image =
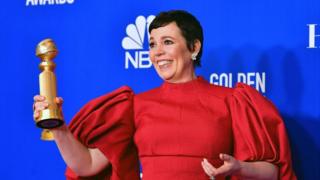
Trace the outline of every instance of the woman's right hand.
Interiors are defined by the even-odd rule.
[[[85,146],[75,138],[66,125],[65,124],[59,128],[49,129],[54,134],[54,138],[57,145],[63,158],[66,163],[77,175],[82,176],[91,176],[96,174],[104,169],[109,163],[109,161],[105,155],[97,148],[89,148]],[[44,96],[36,95],[34,97],[33,111],[34,109],[34,119],[40,118],[40,111],[48,108],[49,104]],[[63,99],[60,97],[56,97],[55,101],[57,105],[62,113],[62,109]]]
[[[75,138],[73,134],[70,131],[65,124],[59,128],[49,129],[54,134],[54,138],[57,145],[63,158],[66,163],[77,175],[82,176],[91,176],[96,174],[104,169],[109,163],[109,161],[105,155],[97,148],[89,148],[85,146]],[[48,108],[49,104],[44,96],[36,95],[34,97],[33,111],[34,109],[34,119],[40,118],[40,111]],[[58,97],[54,100],[62,113],[62,108],[63,100],[61,97]]]
[[[35,95],[34,97],[34,101],[33,106],[34,113],[33,115],[34,119],[38,119],[40,116],[40,111],[48,108],[49,104],[46,100],[47,99],[43,96],[39,95]],[[57,105],[61,112],[62,112],[62,108],[63,100],[61,97],[57,97],[56,96],[55,101],[57,104]]]

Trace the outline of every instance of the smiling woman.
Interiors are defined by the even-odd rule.
[[[239,178],[262,179],[295,179],[291,164],[290,150],[282,121],[272,104],[252,88],[241,83],[234,89],[211,85],[201,77],[197,77],[194,70],[196,66],[200,66],[200,59],[202,54],[203,40],[203,34],[201,25],[195,17],[186,11],[170,11],[160,13],[149,26],[150,39],[150,58],[158,74],[164,81],[163,86],[135,96],[135,123],[136,129],[135,140],[142,166],[144,179],[209,179],[223,179],[227,176],[231,176],[235,179]],[[273,126],[277,122],[281,126]],[[281,144],[279,149],[277,144]],[[268,119],[269,115],[273,118]]]
[[[169,82],[176,83],[189,81],[196,78],[194,71],[194,66],[200,66],[200,60],[202,53],[203,34],[201,26],[197,19],[190,14],[186,13],[171,13],[170,16],[165,13],[159,14],[158,18],[152,22],[149,28],[150,38],[150,58],[156,70],[161,78]],[[173,19],[177,19],[174,22]]]
[[[201,77],[196,76],[194,70],[196,66],[200,66],[200,59],[202,54],[203,40],[202,28],[196,17],[185,11],[175,10],[161,13],[154,19],[149,28],[150,36],[150,58],[158,74],[164,81],[161,86],[143,93],[136,95],[127,87],[121,88],[107,95],[102,96],[88,103],[75,117],[68,128],[64,126],[60,128],[51,129],[55,136],[55,140],[64,159],[69,167],[67,173],[68,179],[82,179],[82,176],[88,176],[92,179],[110,179],[114,180],[133,179],[138,179],[137,156],[139,157],[142,167],[143,179],[148,180],[177,179],[191,180],[224,179],[230,176],[234,179],[275,179],[292,180],[296,179],[292,169],[290,149],[284,124],[276,109],[269,101],[250,86],[240,83],[233,89],[210,84]],[[43,97],[35,96],[35,114],[48,106]],[[61,107],[62,101],[58,97],[57,102]]]
[[[153,30],[153,28],[151,25],[150,42],[150,58],[157,72],[161,78],[169,82],[176,83],[180,83],[187,82],[191,80],[196,78],[194,71],[193,62],[191,61],[193,53],[195,57],[199,53],[201,46],[200,40],[195,40],[195,41],[191,50],[188,49],[186,41],[176,23],[171,21],[171,23],[163,27],[158,28]]]

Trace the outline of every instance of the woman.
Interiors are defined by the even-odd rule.
[[[137,179],[137,164],[136,151],[131,140],[132,135],[142,167],[143,179],[209,179],[223,179],[228,176],[237,179],[295,179],[291,164],[290,150],[283,122],[272,104],[249,86],[239,83],[236,88],[232,89],[211,85],[201,77],[195,77],[194,68],[199,65],[202,52],[203,36],[201,25],[194,16],[184,11],[169,11],[160,13],[151,24],[149,28],[150,38],[150,58],[158,74],[165,81],[161,86],[141,94],[133,96],[130,89],[126,87],[121,88],[112,93],[94,100],[84,107],[76,116],[71,123],[69,128],[78,139],[76,140],[66,126],[52,130],[56,141],[62,155],[68,166],[67,177],[77,179],[81,176],[90,176],[101,173],[93,177],[108,177],[112,179]],[[35,96],[35,118],[39,117],[39,111],[47,107],[44,98],[40,96]],[[58,98],[57,103],[62,105],[62,100]]]

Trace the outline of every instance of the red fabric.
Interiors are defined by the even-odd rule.
[[[203,158],[207,158],[214,166],[219,166],[223,164],[218,155],[222,152],[232,154],[232,136],[231,121],[228,113],[228,109],[224,99],[224,91],[231,93],[231,90],[224,88],[211,88],[210,84],[206,83],[203,79],[199,80],[178,84],[165,83],[160,87],[138,95],[134,99],[136,132],[135,135],[135,142],[138,148],[139,155],[142,166],[143,180],[161,180],[165,179],[184,180],[208,180],[208,177],[203,170],[201,166],[201,162]],[[223,179],[223,177],[217,177],[216,180]]]
[[[139,179],[139,171],[137,153],[134,145],[132,139],[134,131],[133,116],[133,108],[132,106],[133,94],[130,88],[126,87],[121,87],[113,92],[92,100],[81,109],[72,120],[69,126],[69,128],[76,138],[86,146],[90,148],[98,148],[107,157],[111,164],[108,168],[96,176],[88,177],[79,177],[68,167],[66,171],[66,176],[68,180],[93,179],[124,180],[132,180]]]
[[[77,177],[69,168],[66,173],[68,179],[109,179],[113,180],[132,179],[138,179],[138,165],[135,148],[131,140],[134,133],[134,139],[139,151],[139,156],[142,164],[144,180],[173,179],[194,180],[207,180],[208,176],[202,171],[201,160],[206,157],[214,166],[219,167],[223,162],[219,160],[218,153],[225,153],[230,154],[241,160],[248,161],[268,161],[278,166],[280,170],[280,179],[288,180],[296,179],[291,164],[290,149],[284,125],[276,109],[271,103],[252,88],[244,84],[238,84],[236,88],[232,89],[211,85],[202,78],[196,80],[180,84],[165,83],[160,87],[134,97],[134,126],[133,122],[132,91],[126,87],[121,88],[111,93],[96,99],[87,104],[75,117],[70,124],[70,129],[81,142],[89,147],[98,147],[110,161],[112,165],[100,174],[93,177],[83,178]],[[216,177],[217,180],[224,179],[224,177]],[[133,126],[137,127],[135,135]]]
[[[232,95],[228,99],[231,115],[233,121],[234,137],[234,155],[237,159],[245,161],[267,161],[279,166],[279,178],[283,180],[292,180],[296,179],[292,168],[290,147],[287,136],[285,126],[277,110],[272,103],[262,96],[253,88],[240,82],[236,87]]]
[[[221,166],[223,162],[218,157],[219,153],[233,154],[236,158],[247,161],[267,161],[275,164],[280,167],[280,173],[281,179],[289,180],[295,178],[291,165],[290,148],[288,142],[284,125],[281,119],[272,104],[252,88],[244,84],[240,84],[234,89],[211,85],[202,78],[190,82],[179,84],[164,83],[161,87],[151,90],[136,96],[134,101],[135,113],[135,121],[136,131],[134,139],[138,149],[140,160],[142,164],[143,180],[160,180],[164,179],[187,180],[207,180],[208,178],[201,166],[201,162],[203,158],[207,158],[215,167]],[[224,179],[224,177],[216,177],[217,180]]]

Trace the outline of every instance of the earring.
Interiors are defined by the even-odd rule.
[[[194,62],[197,58],[197,53],[193,53],[191,57],[191,58]]]

